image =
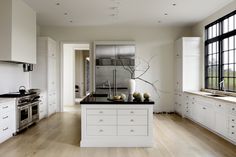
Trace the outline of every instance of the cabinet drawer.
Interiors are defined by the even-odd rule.
[[[13,110],[13,104],[14,106],[13,102],[9,103],[11,102],[7,103],[2,103],[0,106],[0,114],[3,114],[10,111],[12,108]]]
[[[118,125],[147,125],[147,116],[118,116]]]
[[[117,132],[116,134],[116,126],[87,126],[87,135],[90,136],[116,136]]]
[[[145,109],[122,109],[118,110],[118,115],[147,115],[147,110]]]
[[[217,103],[215,107],[216,111],[221,112],[228,112],[229,110],[229,105],[228,105],[221,103]]]
[[[229,125],[229,129],[232,130],[234,130],[236,133],[236,124],[234,123],[230,123]]]
[[[116,116],[98,116],[96,115],[92,116],[94,115],[90,115],[88,116],[87,117],[87,125],[116,125]]]
[[[236,139],[236,130],[230,129],[229,130],[229,137],[232,138],[230,139],[235,141]]]
[[[231,116],[233,115],[229,116],[229,122],[231,123],[235,123],[236,125],[236,116]]]
[[[90,115],[116,115],[116,110],[114,109],[87,109],[87,114]]]
[[[235,105],[231,105],[230,110],[231,113],[236,115],[236,106]]]
[[[2,124],[9,123],[10,125],[11,121],[11,114],[13,113],[8,112],[4,114],[1,114],[0,117],[0,124]]]
[[[147,136],[147,126],[118,126],[118,137],[119,135],[122,136]]]

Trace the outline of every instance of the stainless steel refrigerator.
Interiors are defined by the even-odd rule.
[[[129,80],[131,77],[131,73],[124,68],[125,67],[133,68],[135,64],[135,45],[133,44],[98,44],[95,48],[96,64],[95,73],[95,77],[96,93],[107,94],[109,94],[109,83],[111,88],[111,93],[113,96],[116,95],[123,93],[127,95],[128,95],[128,84]]]

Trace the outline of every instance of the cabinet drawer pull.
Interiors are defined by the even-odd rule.
[[[9,107],[7,106],[3,107],[1,108],[3,109],[7,109]]]
[[[218,106],[221,107],[221,105]]]
[[[131,118],[130,122],[134,122],[133,118],[132,120]]]
[[[99,132],[103,132],[102,128],[101,130],[100,128]]]
[[[133,128],[132,130],[131,128],[130,132],[134,132]]]
[[[5,116],[4,118],[3,116],[3,119],[7,119],[8,117],[9,116]]]
[[[236,120],[232,119],[233,122]]]
[[[232,108],[233,112],[235,109],[236,108]]]
[[[131,114],[135,113],[133,112],[135,111],[130,111]]]
[[[99,111],[100,114],[104,113],[102,112],[104,111]]]
[[[7,127],[2,130],[4,131],[8,130],[8,127]]]
[[[99,122],[103,122],[103,119],[100,119]]]
[[[233,129],[235,126],[232,126]]]
[[[231,133],[234,134],[234,132]]]
[[[204,110],[207,108],[203,107]]]

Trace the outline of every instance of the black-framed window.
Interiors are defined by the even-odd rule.
[[[217,20],[210,24],[205,27],[205,88],[210,89],[221,90],[219,83],[224,80],[224,90],[228,91],[232,92],[236,92],[236,10],[231,13]]]

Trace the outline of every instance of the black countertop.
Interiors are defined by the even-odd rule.
[[[103,96],[95,96],[97,97],[93,96],[90,95],[86,97],[79,103],[82,105],[93,104],[91,105],[98,104],[129,104],[142,105],[140,104],[154,105],[155,102],[150,100],[151,101],[135,101],[131,100],[119,101],[112,101],[107,99],[107,97]]]

